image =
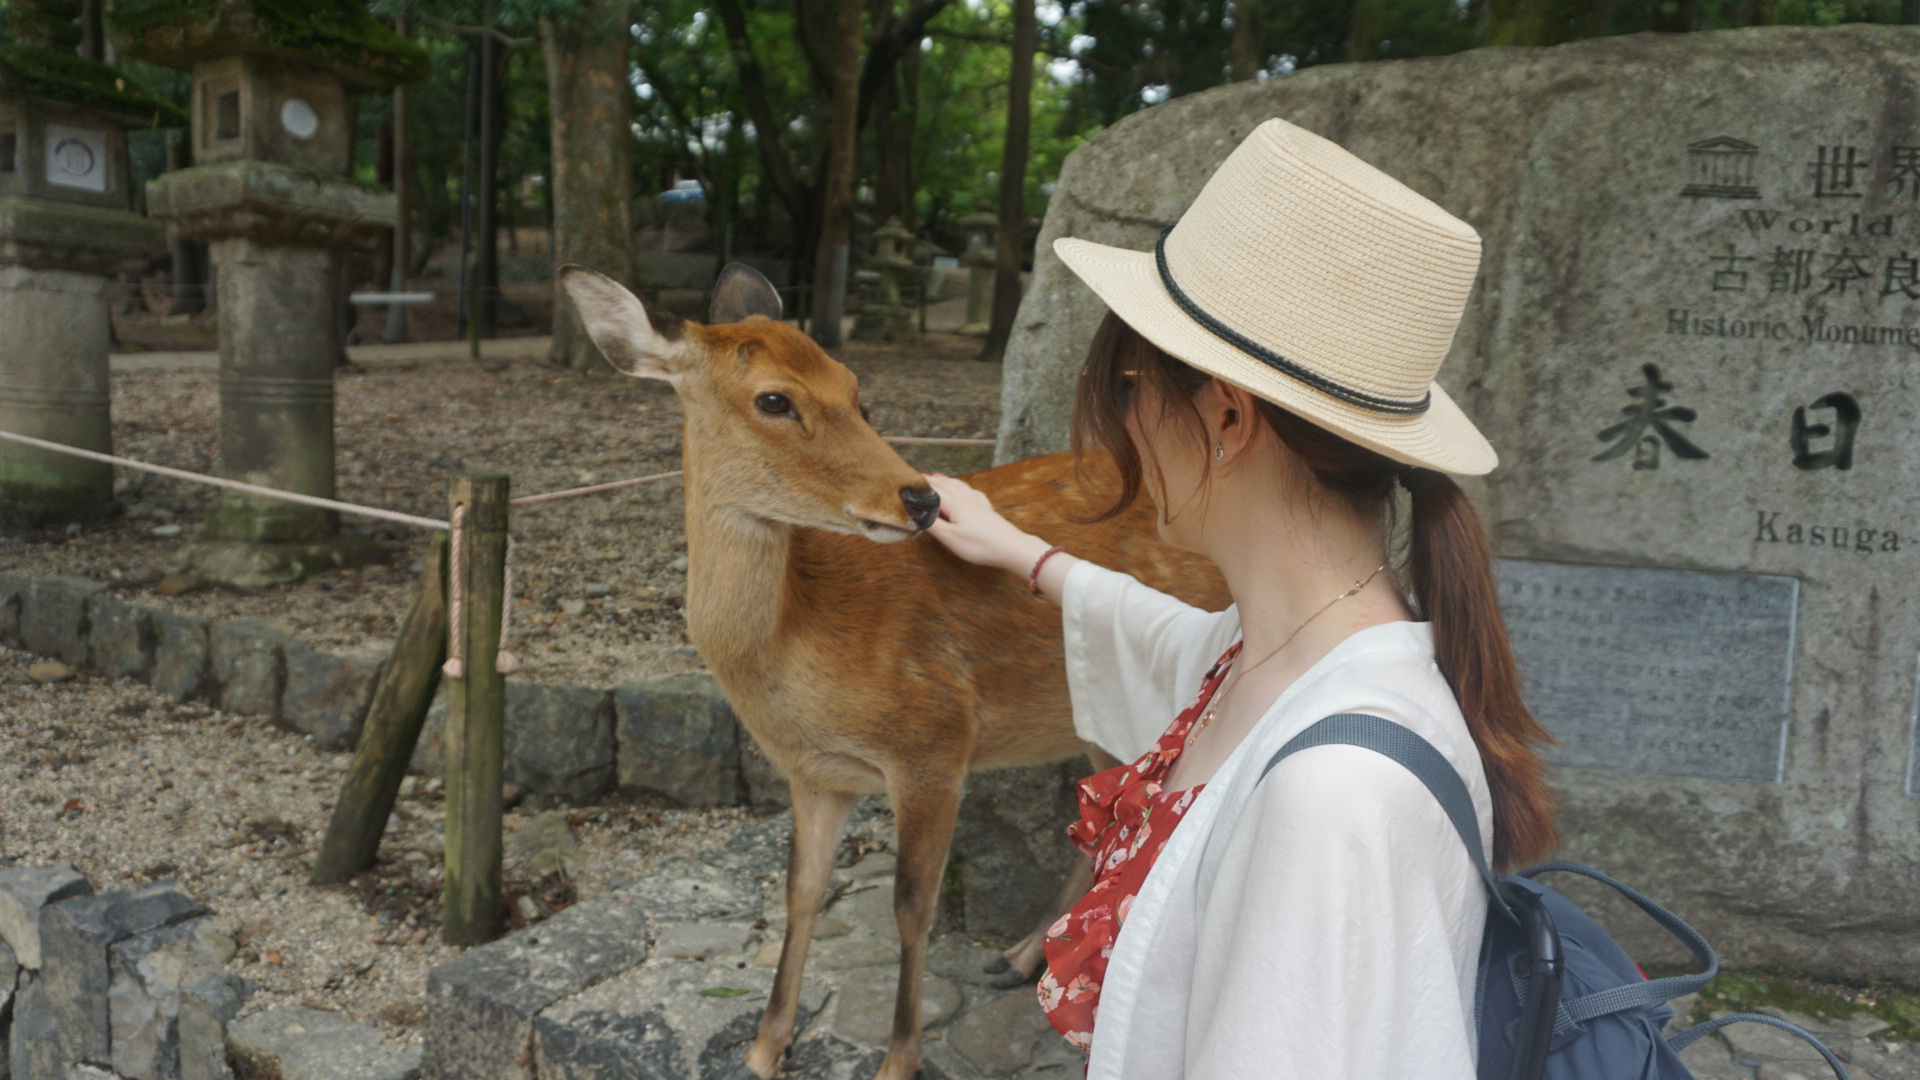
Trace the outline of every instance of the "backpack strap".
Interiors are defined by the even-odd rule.
[[[1759,1014],[1734,1014],[1717,1018],[1689,1028],[1668,1040],[1670,1047],[1677,1053],[1715,1031],[1735,1023],[1752,1022],[1774,1027],[1799,1037],[1821,1054],[1839,1080],[1850,1080],[1849,1074],[1838,1058],[1811,1034],[1795,1025],[1771,1016]]]
[[[1280,762],[1298,751],[1326,745],[1350,745],[1374,751],[1402,765],[1425,785],[1438,802],[1459,835],[1486,888],[1490,905],[1510,920],[1518,922],[1491,873],[1483,847],[1475,808],[1468,788],[1450,762],[1424,738],[1400,724],[1370,714],[1342,713],[1323,718],[1284,744],[1263,767],[1256,784]]]
[[[1624,985],[1582,996],[1565,1003],[1568,1020],[1577,1024],[1596,1017],[1640,1006],[1650,1007],[1702,989],[1718,974],[1718,956],[1708,942],[1692,927],[1654,900],[1598,870],[1581,864],[1556,862],[1521,871],[1520,876],[1530,879],[1541,873],[1556,871],[1578,874],[1607,885],[1632,902],[1687,947],[1703,967],[1700,973],[1656,979]]]

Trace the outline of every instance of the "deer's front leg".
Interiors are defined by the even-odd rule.
[[[778,1070],[781,1056],[793,1041],[801,981],[811,938],[831,876],[834,855],[854,798],[851,794],[815,790],[791,781],[794,822],[786,888],[788,924],[772,991],[756,1038],[747,1055],[745,1067],[761,1080],[772,1077]],[[744,1080],[737,1071],[733,1080]]]
[[[890,780],[890,795],[895,811],[898,853],[894,908],[901,941],[899,976],[895,1015],[887,1053],[875,1080],[912,1080],[921,1062],[920,1012],[929,934],[961,798],[963,764],[949,771],[925,769]]]

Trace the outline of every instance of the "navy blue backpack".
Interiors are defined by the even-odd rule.
[[[1478,1080],[1693,1080],[1678,1052],[1715,1030],[1741,1021],[1765,1024],[1800,1036],[1822,1055],[1840,1080],[1850,1080],[1841,1062],[1808,1032],[1774,1017],[1754,1014],[1729,1015],[1692,1027],[1669,1039],[1661,1033],[1673,1015],[1667,1001],[1702,989],[1717,974],[1717,955],[1697,931],[1650,898],[1594,869],[1573,863],[1548,863],[1496,881],[1489,870],[1471,797],[1463,780],[1436,748],[1406,727],[1369,714],[1330,715],[1289,741],[1266,764],[1261,777],[1290,754],[1315,746],[1352,745],[1380,753],[1409,769],[1439,801],[1467,848],[1490,894],[1477,986]],[[1566,898],[1532,879],[1551,870],[1581,874],[1614,888],[1686,945],[1703,967],[1698,974],[1649,980],[1597,923]]]

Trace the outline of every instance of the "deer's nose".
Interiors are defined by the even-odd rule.
[[[936,520],[940,503],[940,496],[930,488],[922,489],[911,487],[902,487],[900,491],[901,498],[915,527],[922,530],[928,528]]]

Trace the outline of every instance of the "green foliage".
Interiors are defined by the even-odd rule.
[[[187,117],[181,109],[114,67],[69,53],[22,45],[0,46],[0,91],[46,98],[112,113],[136,124],[159,126],[185,125]]]
[[[172,66],[189,67],[201,60],[243,51],[261,51],[322,64],[354,83],[370,86],[412,82],[426,75],[428,59],[425,52],[381,23],[357,0],[122,0],[112,11],[112,24],[123,51],[130,56]]]

